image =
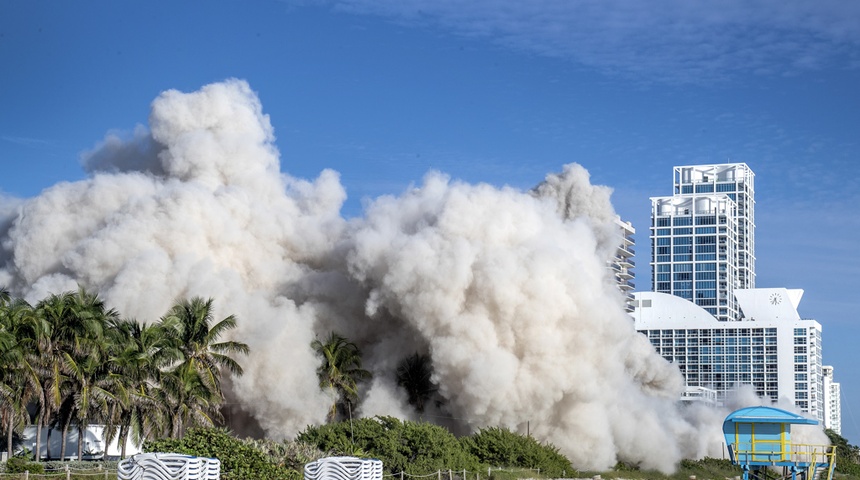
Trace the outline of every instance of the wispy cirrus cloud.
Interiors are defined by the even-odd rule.
[[[45,139],[28,137],[1,135],[0,140],[24,146],[38,146],[36,147],[53,145],[53,141]]]
[[[860,65],[860,3],[837,0],[808,1],[804,0],[767,0],[752,2],[745,0],[722,0],[707,2],[679,0],[657,0],[646,2],[627,0],[474,0],[467,2],[456,0],[323,0],[315,3],[348,13],[381,16],[405,24],[439,26],[465,36],[485,37],[505,46],[548,56],[565,58],[581,65],[609,73],[671,83],[712,83],[746,73],[781,76],[833,67],[855,69]]]

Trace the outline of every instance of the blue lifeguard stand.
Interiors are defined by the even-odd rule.
[[[767,467],[783,467],[782,478],[794,480],[832,480],[833,471],[835,466],[835,446],[827,445],[810,445],[791,442],[790,428],[792,424],[818,425],[818,421],[773,407],[757,406],[737,410],[726,417],[723,426],[723,431],[731,462],[742,467],[744,480],[759,479],[768,479]]]

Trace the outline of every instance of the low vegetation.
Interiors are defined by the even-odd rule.
[[[166,439],[146,442],[143,449],[147,452],[165,452],[185,454],[203,457],[216,458],[221,461],[221,479],[228,480],[258,479],[263,480],[299,480],[304,477],[295,460],[273,456],[273,449],[260,449],[260,445],[251,440],[241,440],[230,434],[227,430],[215,428],[196,428],[188,431],[181,439]]]
[[[467,479],[510,480],[517,478],[584,478],[676,480],[722,480],[741,476],[741,470],[723,459],[684,460],[675,474],[669,476],[620,463],[609,472],[577,472],[556,447],[502,428],[487,428],[459,439],[445,428],[425,422],[404,421],[391,417],[349,419],[358,404],[358,384],[370,380],[370,372],[363,369],[359,347],[335,332],[311,344],[320,361],[317,373],[320,388],[334,393],[327,424],[307,427],[294,441],[242,440],[217,426],[222,402],[221,374],[226,371],[241,376],[242,368],[234,356],[249,353],[247,344],[220,339],[237,325],[232,315],[218,321],[213,316],[213,299],[180,299],[161,319],[147,323],[123,318],[100,300],[97,294],[84,289],[49,296],[33,306],[0,287],[0,428],[6,453],[13,455],[12,440],[28,424],[59,427],[65,436],[70,428],[101,423],[110,438],[145,440],[144,451],[174,452],[220,459],[224,480],[301,480],[305,463],[327,456],[344,455],[380,459],[387,474],[421,476],[439,472],[435,478],[460,479],[465,471]],[[439,402],[429,357],[417,353],[403,358],[397,369],[397,381],[418,413],[430,402]],[[18,473],[61,472],[84,469],[103,475],[116,470],[116,462],[31,462],[32,451],[0,464],[0,473],[11,479]],[[836,480],[860,480],[860,450],[832,431],[826,432],[837,449]]]
[[[375,417],[306,428],[295,441],[276,442],[269,440],[239,439],[223,428],[191,428],[182,437],[146,442],[145,451],[159,451],[218,458],[222,465],[222,477],[226,480],[301,480],[305,463],[329,456],[349,455],[383,460],[386,475],[426,475],[435,472],[443,479],[463,480],[462,471],[467,471],[466,479],[509,480],[521,479],[578,478],[591,479],[597,475],[606,480],[688,480],[693,476],[698,480],[725,480],[743,476],[741,470],[725,459],[684,460],[672,476],[641,469],[633,465],[618,463],[613,470],[601,472],[575,471],[568,461],[555,447],[500,428],[484,429],[472,435],[457,439],[444,428],[421,422],[402,421],[391,417]],[[4,473],[4,479],[16,480],[25,478],[23,473],[55,472],[56,478],[65,478],[64,466],[71,466],[71,479],[99,478],[106,473],[115,472],[117,462],[48,462],[36,463],[17,456],[0,465],[0,473]],[[838,451],[837,469],[833,477],[837,480],[860,480],[859,449],[832,432],[827,432]],[[90,467],[88,473],[80,469],[86,466]]]

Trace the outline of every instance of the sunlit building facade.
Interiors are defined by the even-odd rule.
[[[824,390],[824,397],[825,395],[824,406],[825,410],[824,415],[824,427],[830,429],[836,433],[841,435],[841,387],[840,383],[834,381],[834,370],[832,366],[823,366]]]
[[[688,393],[691,389],[700,388],[716,392],[716,403],[722,403],[731,392],[741,385],[751,385],[758,397],[793,403],[798,410],[822,422],[825,418],[825,395],[822,362],[821,325],[815,320],[801,319],[797,310],[803,291],[781,288],[739,289],[733,291],[738,305],[746,315],[741,321],[721,322],[704,308],[678,296],[656,292],[635,292],[633,316],[636,330],[647,336],[658,353],[677,366],[684,377]]]
[[[633,258],[635,252],[634,247],[635,243],[634,238],[635,230],[631,223],[622,220],[619,218],[615,220],[619,227],[620,235],[620,243],[616,251],[616,254],[610,264],[610,268],[617,284],[624,297],[625,308],[629,312],[633,312],[633,291],[635,288],[634,280],[635,276],[633,269],[635,265]]]
[[[652,207],[650,235],[652,249],[651,264],[654,291],[678,296],[699,305],[720,321],[740,320],[742,315],[734,295],[734,289],[755,289],[755,261],[754,172],[744,163],[721,164],[674,167],[673,196],[651,198]]]

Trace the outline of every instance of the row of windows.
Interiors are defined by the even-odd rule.
[[[684,215],[686,216],[669,217],[665,216],[657,217],[655,222],[657,227],[668,227],[672,226],[676,227],[683,226],[693,226],[693,217]],[[714,216],[714,215],[696,216],[695,225],[699,226],[706,225],[726,224],[727,218],[725,215]]]
[[[766,384],[762,382],[749,382],[742,380],[734,379],[730,379],[726,381],[700,380],[688,379],[687,384],[691,386],[701,386],[723,392],[734,389],[738,383],[752,384],[758,397],[769,397],[773,400],[776,400],[778,396],[778,385]],[[768,388],[764,389],[766,385]]]
[[[675,237],[663,236],[655,237],[653,243],[657,246],[669,246],[670,244],[679,245],[690,245],[694,244],[699,245],[713,245],[717,244],[717,235],[701,235],[699,236],[679,236]],[[725,238],[721,243],[725,244]]]
[[[696,235],[707,234],[717,234],[717,227],[696,227],[695,229],[691,227],[675,227],[674,229],[670,228],[656,228],[656,236],[668,236],[673,234],[676,235],[691,235],[695,232]],[[721,227],[720,232],[725,234],[725,227]]]
[[[695,282],[696,290],[696,295],[698,299],[716,298],[716,282],[710,281],[701,281]],[[669,292],[670,288],[676,291],[683,290],[692,290],[693,281],[677,281],[673,282],[665,281],[657,281],[657,290],[660,292]],[[724,291],[724,287],[719,291]],[[668,274],[660,274],[664,276]]]
[[[702,254],[706,253],[715,254],[717,250],[715,245],[702,245],[694,247],[697,254]],[[671,253],[678,254],[689,254],[693,253],[693,247],[688,245],[683,245],[679,246],[675,246]],[[655,247],[657,255],[666,255],[670,253],[670,247],[666,246]],[[726,254],[724,248],[721,253]]]
[[[701,366],[725,364],[731,366],[743,366],[748,371],[764,371],[762,365],[771,366],[776,369],[777,355],[742,355],[738,356],[726,355],[696,355],[691,353],[686,356],[679,356],[664,352],[663,356],[673,360],[677,363],[703,364]]]
[[[716,183],[716,192],[733,192],[737,191],[737,185],[734,183]],[[697,193],[714,193],[714,183],[699,183],[694,185]],[[681,193],[693,193],[693,185],[689,184],[681,184]]]
[[[676,329],[648,330],[642,331],[650,338],[661,337],[680,337],[684,338],[689,337],[708,337],[715,336],[718,340],[721,337],[777,337],[777,328],[740,328],[724,329]],[[732,341],[732,338],[726,338],[727,341]]]
[[[705,344],[699,345],[699,339],[694,338],[686,339],[680,339],[664,339],[661,341],[651,340],[651,344],[656,348],[663,348],[665,353],[672,353],[672,347],[674,347],[674,355],[694,354],[699,353],[703,354],[730,355],[750,355],[777,354],[777,345],[771,345],[766,346],[760,345],[750,346],[748,342],[739,346],[729,346]],[[691,347],[687,353],[685,346]],[[748,341],[750,339],[739,339]]]
[[[775,364],[771,366],[767,365],[735,364],[720,364],[716,363],[700,364],[696,364],[681,362],[676,357],[674,362],[682,372],[703,372],[726,373],[753,373],[757,375],[765,375],[765,371],[776,376],[778,370]]]

